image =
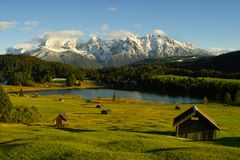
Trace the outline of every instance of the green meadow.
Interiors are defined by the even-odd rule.
[[[201,79],[206,81],[207,82],[214,82],[229,83],[240,83],[240,80],[238,79],[228,79],[220,78],[204,77],[197,77],[197,79]],[[171,78],[178,79],[176,80],[181,79],[187,79],[191,77],[186,76],[170,75],[155,75],[157,76],[153,76],[153,78],[166,79]]]
[[[177,138],[173,135],[175,130],[172,126],[173,118],[180,114],[188,108],[193,106],[193,104],[180,104],[182,110],[174,110],[175,104],[166,104],[140,101],[121,98],[115,102],[110,99],[98,99],[86,100],[76,95],[69,96],[63,95],[40,96],[36,98],[29,96],[20,97],[13,94],[9,97],[14,105],[19,105],[24,104],[30,106],[37,106],[42,116],[39,122],[28,124],[12,124],[0,123],[0,160],[10,159],[17,160],[32,159],[37,160],[48,159],[52,160],[79,159],[98,159],[103,160],[107,159],[120,160],[155,160],[168,160],[190,160],[194,159],[201,160],[235,160],[240,159],[240,108],[233,106],[225,106],[222,104],[211,103],[206,105],[200,104],[194,104],[215,120],[222,130],[217,133],[217,140],[212,142],[208,141],[196,141]],[[66,127],[59,129],[54,128],[54,118],[63,110],[69,117],[69,123]],[[112,113],[105,115],[100,114],[101,109],[94,107],[100,103],[105,108],[112,108]],[[65,100],[59,102],[59,97]]]

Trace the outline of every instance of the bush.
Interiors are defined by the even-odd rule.
[[[238,90],[235,95],[235,103],[240,103],[240,90]]]
[[[35,87],[36,86],[34,81],[32,80],[28,80],[22,84],[25,86]]]
[[[207,97],[204,97],[203,100],[203,104],[207,104],[208,102],[208,101]]]
[[[86,102],[88,103],[92,102],[92,99],[87,99]]]
[[[112,100],[115,101],[116,99],[116,95],[117,94],[113,93]]]
[[[9,99],[8,94],[4,91],[2,87],[0,85],[0,121],[3,122],[10,122],[11,120],[11,114],[13,107],[13,106]]]
[[[20,88],[19,95],[21,97],[25,96],[24,95],[22,88],[21,90]]]
[[[227,92],[224,97],[224,101],[226,104],[230,104],[232,102],[231,95],[229,92]]]
[[[23,123],[30,123],[38,121],[41,116],[39,112],[38,113],[38,108],[34,106],[29,107],[24,105],[19,105],[21,106],[16,106],[12,111],[12,122]]]

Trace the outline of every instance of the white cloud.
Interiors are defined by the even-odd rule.
[[[143,26],[142,24],[135,24],[133,25],[135,28],[139,28]]]
[[[31,48],[33,45],[30,43],[26,43],[28,42],[24,43],[20,43],[13,46],[15,48],[23,48],[21,49]]]
[[[26,26],[35,26],[39,24],[39,22],[37,21],[25,21],[24,24]]]
[[[39,44],[47,42],[45,41],[52,38],[60,38],[61,40],[61,38],[65,39],[63,38],[71,39],[75,39],[80,36],[84,35],[84,33],[82,31],[78,30],[65,30],[61,31],[51,31],[43,32],[43,33],[38,35],[34,37],[28,41],[26,43],[38,45]]]
[[[101,27],[101,29],[102,31],[106,31],[110,29],[108,24],[103,24]]]
[[[32,30],[34,26],[36,26],[40,23],[37,21],[26,21],[22,24],[24,24],[24,27],[18,28],[18,30],[23,30],[27,31],[28,30]]]
[[[26,21],[22,23],[17,23],[19,22],[13,21],[0,21],[0,30],[6,30],[10,29],[15,28],[18,30],[32,30],[34,26],[38,25],[39,22],[37,21]],[[22,27],[18,25],[21,25],[22,24]]]
[[[13,21],[0,21],[0,30],[5,30],[13,28],[15,28],[17,23]]]
[[[212,48],[204,49],[206,50],[214,55],[218,55],[229,52],[238,50],[234,48],[224,48],[218,47],[214,47]]]
[[[44,39],[55,38],[73,38],[78,37],[84,35],[84,33],[82,31],[78,30],[65,30],[61,31],[47,32],[45,32],[43,34]]]
[[[107,33],[106,32],[105,39],[109,40],[116,39],[123,39],[123,40],[127,38],[127,37],[134,36],[135,38],[135,36],[132,32],[124,30],[118,30],[120,31],[115,31]]]
[[[114,6],[110,6],[106,9],[109,11],[114,12],[119,11],[117,10],[119,9]]]
[[[167,34],[165,32],[160,29],[155,29],[154,32],[156,35],[160,35],[165,36]]]

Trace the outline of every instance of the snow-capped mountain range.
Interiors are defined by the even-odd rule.
[[[164,35],[150,34],[143,36],[139,36],[132,34],[124,38],[118,39],[105,40],[100,38],[96,36],[91,36],[89,40],[85,43],[76,39],[72,38],[66,38],[54,37],[46,39],[42,39],[37,42],[31,42],[20,44],[18,44],[7,49],[6,54],[27,54],[41,58],[45,60],[53,61],[57,61],[61,62],[68,63],[80,66],[84,66],[86,65],[81,63],[92,61],[90,62],[103,66],[120,66],[132,63],[141,60],[150,58],[151,59],[157,58],[179,56],[200,55],[204,55],[210,52],[198,48],[194,46],[189,43],[183,43],[176,40],[171,39]]]

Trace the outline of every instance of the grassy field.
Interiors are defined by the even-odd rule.
[[[134,100],[122,100],[114,102],[109,99],[96,99],[89,101],[85,100],[78,96],[62,96],[58,95],[46,96],[41,96],[37,98],[25,97],[20,97],[13,94],[10,98],[14,105],[24,104],[37,106],[42,115],[40,122],[34,123],[29,125],[15,124],[6,124],[0,123],[0,160],[11,159],[17,160],[30,159],[34,159],[38,160],[45,159],[57,160],[62,159],[100,159],[143,160],[147,159],[152,160],[154,159],[185,160],[195,159],[200,160],[235,160],[240,159],[240,108],[232,106],[224,106],[221,104],[210,104],[204,105],[200,104],[196,104],[198,107],[214,119],[218,123],[222,130],[217,133],[217,140],[213,142],[203,142],[177,138],[173,136],[174,130],[172,126],[173,118],[194,104],[180,104],[181,110],[174,110],[175,104],[164,104],[138,101]],[[53,127],[54,119],[60,111],[65,111],[70,118],[69,125],[61,129],[57,129]],[[111,108],[113,113],[106,115],[100,114],[101,109],[95,108],[98,103],[102,104],[104,108]],[[65,101],[58,101],[60,96]]]

